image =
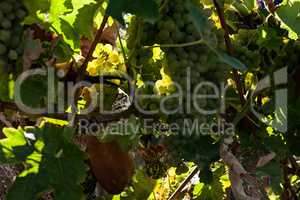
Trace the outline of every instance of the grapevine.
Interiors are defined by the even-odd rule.
[[[211,0],[60,0],[0,0],[0,180],[0,199],[16,200],[49,199],[128,199],[132,200],[215,199],[298,199],[300,195],[299,122],[300,53],[299,0],[282,1],[278,0],[231,1]]]

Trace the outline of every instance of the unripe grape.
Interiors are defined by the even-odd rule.
[[[4,55],[6,53],[7,49],[5,45],[1,43],[0,44],[0,55]]]
[[[19,1],[17,0],[14,5],[15,9],[17,9],[23,7],[23,4]]]
[[[0,57],[0,68],[3,68],[6,64],[6,63],[4,59]]]
[[[189,24],[191,22],[191,18],[190,18],[189,14],[184,14],[183,16],[183,20],[185,24]]]
[[[0,30],[0,41],[7,42],[9,41],[11,33],[9,32],[11,31],[5,30]]]
[[[17,16],[13,13],[9,13],[6,17],[7,17],[7,19],[11,20],[11,21],[15,19],[16,17]]]
[[[158,37],[160,41],[165,41],[169,39],[170,35],[168,31],[166,30],[161,30],[158,35]]]
[[[1,22],[4,17],[4,15],[2,11],[0,9],[0,20]]]
[[[179,28],[183,28],[185,24],[184,20],[181,19],[177,21],[177,25]]]
[[[17,60],[18,56],[18,53],[14,50],[10,50],[8,54],[8,58],[11,60]]]
[[[188,66],[188,60],[184,59],[183,58],[180,62],[180,64],[182,67],[187,68]]]
[[[195,30],[195,28],[193,24],[188,24],[186,27],[186,32],[190,34],[192,34]]]
[[[0,5],[0,9],[1,9],[3,13],[8,13],[12,12],[13,8],[13,5],[11,3],[7,2],[1,2]]]
[[[10,45],[12,48],[17,48],[20,44],[20,38],[18,36],[14,36],[11,38]]]
[[[157,23],[157,27],[160,29],[163,29],[164,25],[164,21],[162,20]]]
[[[174,22],[171,20],[169,20],[165,22],[163,28],[170,31],[171,32],[175,30],[176,30],[176,26]]]
[[[186,42],[195,42],[196,40],[192,35],[188,35],[186,38]]]
[[[176,42],[182,42],[184,39],[184,33],[182,33],[182,32],[178,30],[178,31],[173,32],[172,35],[172,39]]]
[[[6,19],[5,19],[1,22],[1,26],[5,29],[10,29],[12,26],[12,24],[10,20]]]
[[[16,12],[16,16],[20,19],[22,19],[26,16],[26,12],[22,9],[18,9]]]
[[[189,58],[193,61],[197,61],[197,57],[198,57],[196,53],[194,52],[190,52],[189,54]]]
[[[187,52],[183,50],[182,54],[181,52],[180,58],[184,59],[188,59],[188,53]]]
[[[182,19],[181,15],[178,13],[174,13],[173,16],[174,20],[177,21]]]

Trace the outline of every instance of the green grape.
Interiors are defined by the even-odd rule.
[[[10,20],[6,19],[5,19],[1,22],[1,26],[5,29],[10,29],[12,26],[12,24]]]
[[[164,21],[160,20],[162,21],[158,21],[157,26],[160,30],[161,29],[164,27]]]
[[[179,28],[183,28],[185,24],[185,23],[183,20],[179,20],[177,23],[177,25]]]
[[[17,48],[20,44],[20,37],[16,36],[14,36],[11,38],[10,45],[12,48]]]
[[[192,24],[190,24],[186,26],[186,32],[190,34],[193,34],[191,33],[195,32],[195,26]]]
[[[0,21],[2,21],[4,17],[4,15],[2,11],[0,9]]]
[[[189,58],[193,61],[197,61],[198,57],[198,55],[194,52],[190,52],[189,54]]]
[[[0,41],[3,41],[5,43],[9,41],[11,34],[11,32],[7,30],[0,30]]]
[[[24,7],[21,1],[17,0],[2,0],[0,3],[0,52],[1,58],[7,66],[16,66],[16,61],[23,52],[23,48],[21,40],[23,36],[23,28],[21,24],[22,20],[26,17],[26,12]]]
[[[175,21],[169,20],[165,22],[164,23],[163,28],[169,31],[170,32],[177,30],[176,29],[176,24],[173,22]]]
[[[186,42],[195,42],[196,41],[196,37],[195,39],[192,35],[188,35],[187,37],[186,35]]]
[[[16,11],[16,15],[19,19],[23,19],[26,15],[26,11],[23,10],[23,9],[19,9]]]
[[[178,21],[182,19],[181,14],[177,12],[175,12],[172,17],[173,17],[173,18],[178,24]]]
[[[13,8],[13,5],[11,3],[7,2],[1,2],[0,4],[0,8],[3,13],[8,13],[12,12]]]
[[[185,24],[189,24],[191,22],[191,18],[190,18],[189,14],[184,14],[183,16],[183,20]]]
[[[10,50],[8,54],[8,58],[11,60],[17,60],[18,56],[18,53],[14,50]]]
[[[169,39],[170,35],[170,33],[166,30],[161,30],[158,34],[158,39],[161,41],[165,41]]]
[[[172,39],[176,42],[179,43],[183,41],[184,40],[184,36],[185,36],[183,32],[182,34],[182,32],[178,30],[172,33],[171,34]]]
[[[181,54],[178,56],[182,59],[187,59],[188,58],[188,54],[184,49]]]
[[[15,9],[23,8],[24,7],[21,1],[15,1],[14,8],[15,6]]]
[[[0,57],[0,68],[3,68],[4,67],[6,63],[5,60]]]
[[[183,12],[185,9],[183,5],[179,4],[177,4],[175,8],[175,11],[179,12]]]
[[[13,20],[16,18],[16,15],[13,13],[9,13],[6,17],[8,18],[6,19]]]
[[[140,38],[142,40],[130,45],[129,54],[131,54],[130,62],[135,62],[140,64],[139,72],[143,81],[154,80],[159,80],[157,76],[153,76],[151,73],[152,60],[151,55],[144,54],[140,47],[145,45],[145,38],[154,37],[152,44],[177,44],[187,42],[193,42],[201,38],[187,11],[186,3],[190,0],[176,0],[175,6],[173,1],[166,3],[165,9],[161,10],[159,21],[152,25],[152,27],[143,28]],[[212,81],[215,83],[219,83],[224,80],[222,76],[226,72],[224,64],[219,63],[217,56],[208,48],[202,44],[187,47],[161,48],[164,53],[166,63],[163,64],[165,73],[170,76],[171,81],[176,83],[181,86],[182,93],[187,94],[187,79],[190,79],[191,85],[190,91],[193,91],[198,84],[203,81]],[[171,154],[180,160],[183,158],[186,161],[192,161],[199,164],[203,161],[202,156],[204,152],[196,143],[202,141],[202,139],[184,137],[179,134],[184,132],[184,126],[185,120],[193,121],[198,119],[200,124],[217,120],[217,115],[207,116],[202,114],[194,110],[189,114],[183,106],[179,112],[172,114],[168,114],[162,113],[163,118],[171,124],[174,123],[180,127],[178,131],[174,131],[175,135],[171,137],[169,145]],[[209,21],[205,31],[205,39],[209,39],[215,45],[219,45],[219,41],[224,41],[223,35],[219,33],[212,23]],[[196,103],[205,110],[213,108],[217,102],[210,102],[202,99],[192,103]],[[181,106],[179,100],[171,99],[165,102],[165,108],[173,110]],[[127,42],[132,43],[132,38],[138,38],[135,29],[138,26],[136,21],[129,26],[130,33]],[[173,87],[172,91],[161,86],[161,88],[157,88],[158,92],[162,94],[171,93],[178,89]],[[178,174],[187,170],[187,167],[180,162],[176,164]],[[157,109],[156,102],[149,100],[143,103],[152,109]],[[198,3],[200,11],[205,14],[211,14],[206,10],[205,12],[203,6]],[[193,68],[189,78],[187,73],[188,67]],[[184,96],[182,100],[184,105],[189,100]],[[149,173],[154,174],[159,170],[150,169]],[[207,160],[207,162],[215,161],[217,156]],[[142,23],[142,28],[149,25],[146,23]],[[153,93],[153,88],[150,87],[148,92]],[[155,66],[155,70],[159,73],[159,67]],[[205,94],[205,88],[199,91]],[[206,140],[210,141],[211,138],[207,137]]]
[[[7,50],[6,46],[5,45],[0,43],[0,54],[1,56],[5,54]]]

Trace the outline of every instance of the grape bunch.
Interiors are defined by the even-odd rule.
[[[0,65],[6,66],[8,64],[14,64],[19,57],[22,53],[22,35],[23,29],[21,24],[20,24],[27,15],[26,11],[21,1],[17,0],[1,0],[0,3]]]
[[[251,43],[251,41],[256,41],[258,37],[257,36],[257,31],[255,30],[240,29],[237,34],[234,35],[233,45],[235,50],[235,55],[249,68],[259,68],[262,61],[261,56],[258,45],[254,43]]]
[[[182,102],[178,102],[178,99],[170,99],[163,104],[168,111],[175,110],[181,108],[176,112],[171,114],[161,113],[162,118],[170,124],[177,124],[180,130],[174,130],[174,135],[168,137],[165,141],[173,158],[174,162],[169,165],[173,166],[182,167],[182,161],[192,161],[207,168],[208,164],[218,159],[218,145],[208,136],[203,136],[201,132],[197,128],[189,132],[183,129],[190,128],[195,122],[199,125],[216,121],[218,118],[217,114],[208,114],[199,112],[199,109],[186,109],[187,105],[193,106],[195,103],[204,111],[218,110],[220,107],[219,99],[202,99],[192,100],[185,96],[187,93],[191,95],[195,90],[197,94],[210,95],[214,94],[214,90],[210,85],[219,86],[224,82],[224,78],[228,71],[225,65],[221,63],[215,53],[210,48],[224,48],[223,35],[222,31],[217,29],[213,21],[208,18],[211,16],[210,10],[205,9],[201,3],[197,3],[186,0],[176,0],[172,1],[163,1],[160,10],[160,19],[154,24],[147,23],[135,18],[130,25],[129,30],[129,37],[127,41],[132,66],[138,66],[143,81],[154,80],[159,80],[154,76],[148,79],[145,75],[149,75],[148,71],[155,71],[151,69],[152,55],[152,48],[143,48],[146,46],[151,46],[156,44],[161,45],[161,49],[164,53],[164,61],[162,66],[166,75],[170,77],[175,86],[169,92],[170,94],[182,91]],[[200,32],[195,25],[190,13],[189,7],[192,3],[207,20],[204,31]],[[166,94],[164,86],[157,88],[160,94]],[[208,85],[199,86],[200,83],[208,82]],[[206,157],[207,151],[212,152]],[[202,39],[206,44],[200,42]],[[202,147],[198,144],[204,144]]]

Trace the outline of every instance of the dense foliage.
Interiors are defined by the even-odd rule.
[[[299,120],[300,34],[300,0],[247,0],[243,1],[221,0],[24,0],[0,0],[0,163],[18,167],[18,175],[2,196],[9,200],[20,199],[146,199],[280,199],[287,200],[300,198]]]

